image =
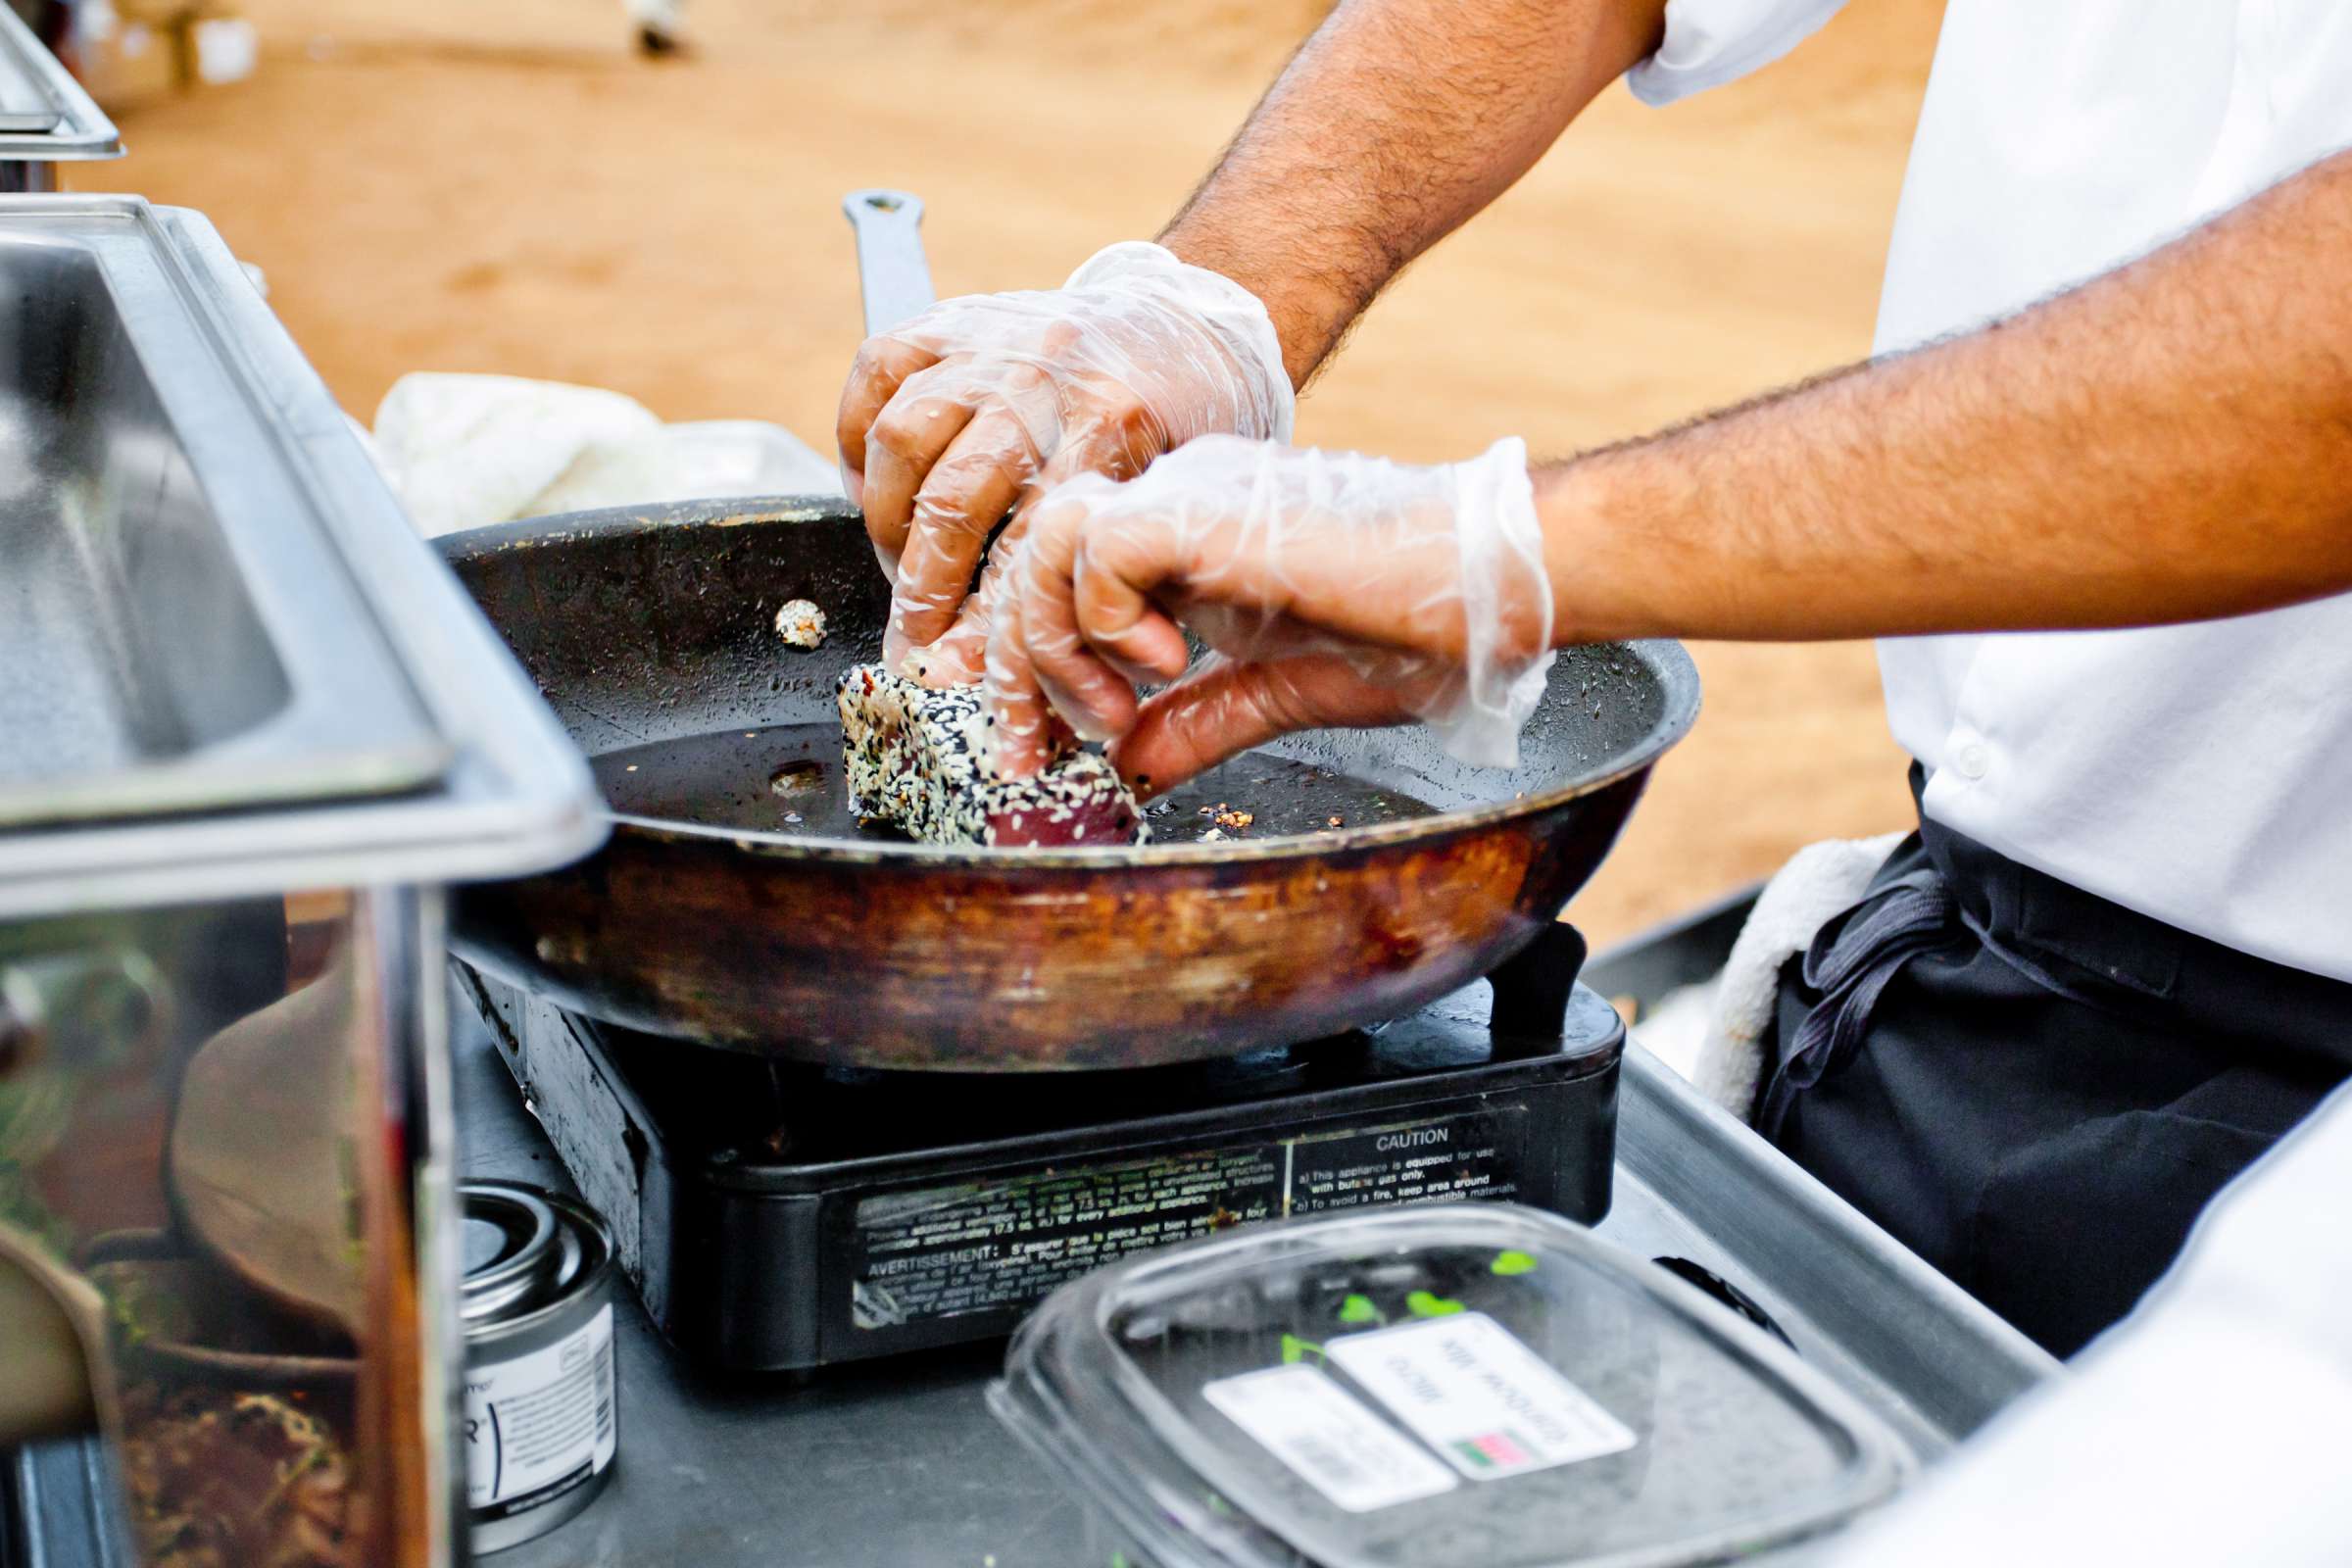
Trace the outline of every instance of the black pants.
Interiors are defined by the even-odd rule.
[[[2130,1309],[2174,1257],[2206,1200],[2304,1116],[2352,1067],[2352,986],[2257,959],[2100,900],[1926,820],[1881,869],[1865,902],[1831,924],[1782,979],[1777,1054],[1757,1102],[1758,1128],[1834,1190],[2054,1353],[2066,1356]]]

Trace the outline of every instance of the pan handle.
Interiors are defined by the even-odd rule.
[[[856,190],[844,197],[843,207],[855,231],[867,336],[875,335],[896,326],[931,306],[935,297],[920,234],[923,202],[910,192],[882,188]]]

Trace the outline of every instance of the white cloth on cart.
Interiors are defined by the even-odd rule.
[[[1858,901],[1870,880],[1903,835],[1891,833],[1868,839],[1824,841],[1801,849],[1767,884],[1736,941],[1715,988],[1705,1032],[1690,1078],[1701,1094],[1744,1123],[1754,1102],[1763,1066],[1764,1043],[1775,1023],[1779,975],[1789,958],[1804,952],[1823,925]]]
[[[779,426],[750,419],[665,424],[642,405],[614,391],[507,376],[420,372],[397,380],[378,408],[371,446],[379,466],[404,501],[418,530],[428,537],[519,518],[596,508],[755,495],[840,493],[838,466]]]

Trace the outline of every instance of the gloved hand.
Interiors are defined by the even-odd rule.
[[[1523,442],[1509,438],[1469,462],[1431,467],[1213,435],[1176,449],[1128,483],[1085,475],[1047,494],[1010,571],[987,649],[986,693],[996,719],[997,765],[1025,776],[1051,759],[1056,711],[1082,738],[1113,741],[1112,759],[1143,793],[1156,793],[1233,755],[1291,730],[1423,720],[1453,756],[1480,765],[1515,766],[1520,728],[1539,701],[1552,657],[1553,605]],[[1181,624],[1192,629],[1218,656],[1190,670]],[[1139,708],[1139,683],[1176,681]]]
[[[911,649],[940,646],[919,664],[922,678],[941,686],[976,679],[1000,571],[965,605],[990,533],[1010,510],[1065,478],[1091,471],[1132,476],[1162,452],[1208,431],[1287,439],[1295,401],[1272,321],[1256,297],[1218,273],[1185,264],[1156,244],[1130,242],[1111,246],[1081,266],[1060,290],[971,296],[946,301],[861,346],[843,394],[837,430],[847,495],[862,508],[876,552],[895,588],[883,658],[895,669]],[[1028,519],[1018,511],[995,558],[1005,560]]]

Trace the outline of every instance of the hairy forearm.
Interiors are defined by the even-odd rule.
[[[1283,344],[1293,381],[1302,386],[1361,311],[1394,275],[1523,175],[1586,104],[1654,45],[1665,0],[1343,0],[1283,73],[1220,162],[1161,237],[1183,259],[1232,276],[1267,302]]]
[[[2352,153],[2324,162],[2148,257],[1985,329],[1841,373],[1651,438],[1596,453],[1540,474],[1538,491],[1563,641],[1638,635],[1791,639],[1999,629],[2117,626],[2242,613],[2352,589],[2352,299],[2342,260],[2352,253]]]

